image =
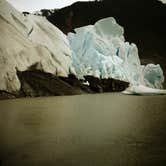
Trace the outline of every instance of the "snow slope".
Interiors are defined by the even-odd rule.
[[[0,90],[4,90],[10,92],[14,92],[20,90],[20,82],[17,76],[16,72],[28,70],[31,66],[35,65],[36,68],[59,76],[67,76],[69,72],[69,68],[71,64],[71,52],[68,41],[66,37],[60,30],[50,23],[43,17],[31,15],[24,16],[15,9],[7,2],[4,0],[0,0],[0,62]]]
[[[125,42],[124,35],[124,31],[122,27],[116,23],[115,19],[111,17],[97,21],[95,25],[91,25],[75,29],[75,33],[69,33],[68,37],[72,51],[72,63],[75,71],[78,78],[82,78],[86,75],[89,75],[100,78],[113,78],[129,82],[133,86],[142,85],[147,86],[153,88],[161,88],[164,81],[163,73],[160,65],[149,64],[145,66],[141,65],[140,60],[138,54],[138,50],[136,44],[130,44],[129,42]]]

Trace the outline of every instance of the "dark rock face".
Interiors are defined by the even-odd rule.
[[[17,94],[12,94],[5,91],[0,91],[0,100],[9,99],[13,99],[17,97]]]
[[[25,16],[30,14],[31,13],[25,11],[21,13],[24,15]]]
[[[46,16],[47,19],[56,26],[60,29],[66,34],[69,32],[71,32],[73,29],[73,19],[74,15],[73,11],[70,7],[66,7],[61,10],[54,10],[54,12],[52,12],[52,13],[48,15],[48,14],[44,14],[42,11],[41,9],[41,11],[44,16]],[[48,13],[49,9],[47,12]]]
[[[125,82],[117,80],[111,79],[101,79],[95,78],[91,76],[87,76],[86,75],[85,80],[78,80],[74,75],[70,75],[67,77],[58,77],[53,75],[49,73],[47,73],[37,70],[31,70],[33,71],[29,71],[19,72],[17,73],[21,83],[21,87],[20,91],[12,94],[7,93],[9,92],[1,91],[0,94],[0,99],[9,99],[23,97],[29,97],[50,96],[72,95],[74,95],[92,93],[113,92],[118,92],[122,91],[127,88],[129,84]],[[89,83],[89,85],[84,84],[87,80]]]
[[[69,95],[80,94],[84,92],[79,89],[75,88],[66,82],[62,80],[58,77],[54,76],[53,75],[49,73],[45,73],[41,71],[36,70],[32,71],[18,72],[18,76],[21,82],[21,92],[23,96],[31,96],[29,97],[44,96],[65,95]]]
[[[18,76],[21,82],[21,90],[20,92],[21,96],[28,96],[32,97],[43,96],[53,96],[68,95],[72,95],[88,93],[110,92],[112,92],[123,91],[129,84],[125,82],[112,79],[106,79],[104,80],[92,77],[93,76],[87,76],[86,75],[85,80],[78,80],[74,75],[70,75],[67,77],[61,77],[53,76],[52,74],[43,72],[41,71],[36,70],[32,71],[18,72]],[[88,86],[83,83],[87,81],[88,81],[90,85]]]
[[[129,83],[122,81],[109,78],[111,79],[100,79],[89,76],[85,76],[85,81],[86,79],[89,83],[89,85],[90,89],[91,89],[95,92],[100,92],[98,93],[105,92],[119,92],[125,90],[129,85]]]

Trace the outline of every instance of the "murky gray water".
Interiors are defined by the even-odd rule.
[[[23,99],[0,101],[0,165],[5,166],[86,166],[144,166],[142,165],[150,166],[152,165],[157,166],[166,165],[166,96],[127,96],[117,93],[112,94],[86,95],[77,96],[39,98],[31,99]]]

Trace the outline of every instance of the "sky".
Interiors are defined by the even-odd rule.
[[[20,11],[28,11],[30,12],[46,8],[47,9],[61,8],[72,4],[73,3],[77,1],[77,0],[8,0],[14,7]],[[78,0],[80,1],[94,1],[92,0]],[[161,0],[165,3],[166,3],[166,0]]]
[[[72,4],[73,3],[77,1],[77,0],[6,0],[9,2],[17,9],[20,11],[28,11],[30,12],[46,8],[47,9],[61,8]],[[92,0],[78,0],[80,1],[94,1]]]

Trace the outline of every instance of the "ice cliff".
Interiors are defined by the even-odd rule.
[[[68,41],[66,37],[60,30],[50,23],[43,17],[38,16],[30,15],[25,16],[12,7],[9,3],[4,0],[0,0],[0,62],[0,89],[9,92],[19,91],[20,87],[20,82],[17,76],[17,71],[24,71],[28,70],[31,66],[35,66],[35,68],[55,75],[62,76],[67,76],[69,72],[69,67],[71,64],[71,52]]]
[[[116,23],[115,19],[111,17],[100,20],[93,25],[91,25],[75,29],[75,33],[69,33],[68,37],[72,51],[72,62],[75,73],[81,80],[84,76],[89,75],[100,78],[112,78],[129,82],[130,84],[135,86],[139,85],[143,85],[152,88],[162,88],[162,83],[164,82],[164,78],[162,70],[160,65],[149,64],[145,66],[141,65],[140,60],[138,54],[138,50],[136,45],[125,41],[124,36],[124,31],[122,27]]]

